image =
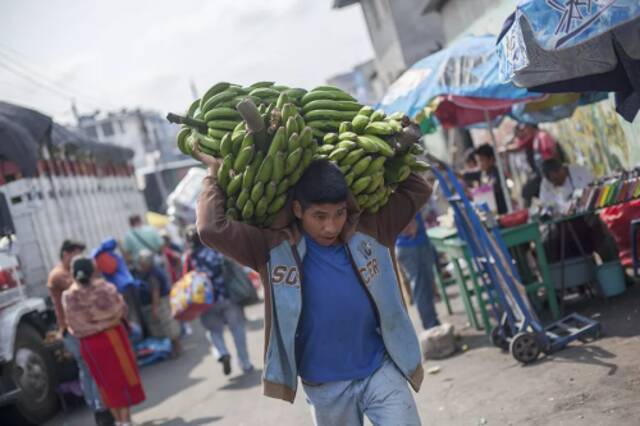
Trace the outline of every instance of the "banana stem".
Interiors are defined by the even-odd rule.
[[[183,124],[195,128],[203,133],[207,134],[207,126],[206,122],[189,117],[182,116],[172,113],[168,113],[166,118],[170,122],[176,124]]]
[[[264,152],[266,152],[267,137],[265,123],[258,109],[254,103],[250,98],[246,98],[237,104],[236,108],[245,121],[247,129],[254,135],[254,141],[258,148]]]

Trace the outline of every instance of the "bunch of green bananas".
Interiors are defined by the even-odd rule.
[[[187,155],[192,155],[194,146],[204,153],[223,159],[218,175],[218,182],[227,196],[227,216],[260,226],[269,226],[286,203],[288,189],[296,183],[313,159],[329,159],[340,168],[361,209],[367,212],[374,213],[384,206],[397,185],[406,179],[412,171],[423,171],[428,168],[427,164],[415,158],[424,151],[418,143],[404,149],[395,139],[410,122],[404,114],[397,113],[386,116],[384,112],[359,103],[347,93],[332,86],[319,86],[308,92],[302,89],[277,86],[272,82],[259,82],[247,87],[229,83],[218,83],[211,87],[202,98],[194,101],[188,110],[177,139],[178,148]],[[266,140],[258,141],[236,107],[238,103],[249,98],[257,107],[266,129]],[[323,142],[320,147],[316,138]]]
[[[422,154],[423,148],[417,143],[404,149],[394,142],[394,137],[402,131],[404,122],[406,126],[410,121],[401,112],[388,116],[381,110],[374,111],[371,107],[365,106],[356,111],[351,121],[344,121],[338,124],[338,133],[327,133],[323,138],[323,145],[319,147],[316,158],[326,158],[336,163],[344,174],[345,178],[361,209],[370,213],[374,213],[387,203],[389,197],[397,185],[406,179],[412,171],[424,171],[428,168],[427,164],[416,159],[416,155]]]

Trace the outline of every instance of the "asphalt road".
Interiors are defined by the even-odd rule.
[[[542,358],[530,366],[522,367],[509,355],[490,345],[484,333],[469,329],[460,299],[453,295],[454,316],[445,316],[442,304],[437,305],[441,320],[453,323],[461,334],[460,345],[468,348],[445,360],[425,362],[425,371],[436,366],[440,368],[436,374],[427,374],[421,391],[415,396],[424,425],[540,425],[585,426],[640,425],[640,362],[638,356],[640,345],[640,286],[635,285],[623,295],[608,301],[597,299],[567,306],[567,311],[577,310],[587,316],[599,318],[603,325],[604,335],[601,339],[587,343],[576,342],[563,351]],[[312,425],[302,392],[298,394],[295,405],[261,396],[260,382],[263,336],[262,305],[249,308],[246,315],[250,318],[249,349],[257,369],[254,374],[242,376],[236,363],[231,377],[223,376],[220,365],[211,356],[208,343],[201,328],[195,322],[193,335],[184,339],[185,352],[181,358],[143,368],[141,372],[148,400],[134,409],[134,420],[138,426],[223,425]],[[93,424],[91,414],[81,405],[61,414],[45,426],[87,426]],[[415,325],[415,308],[411,310]]]

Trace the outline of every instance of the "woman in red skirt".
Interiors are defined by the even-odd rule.
[[[70,333],[80,339],[82,355],[91,373],[97,384],[105,405],[111,410],[116,420],[116,426],[129,426],[131,421],[130,407],[143,401],[145,397],[136,362],[123,322],[126,312],[126,306],[114,285],[96,277],[93,259],[78,257],[71,262],[74,281],[71,287],[64,292],[62,300]]]

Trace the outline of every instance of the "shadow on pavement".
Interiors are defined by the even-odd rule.
[[[609,369],[608,375],[614,375],[618,369],[618,365],[612,362],[606,361],[616,358],[616,355],[594,344],[583,346],[572,346],[549,355],[541,359],[533,365],[539,365],[548,362],[571,363],[585,364],[604,367]]]
[[[219,388],[219,390],[242,390],[254,387],[261,384],[262,369],[256,369],[250,373],[230,378],[229,383]]]
[[[182,417],[171,419],[161,419],[145,422],[139,425],[142,426],[195,426],[208,425],[224,418],[221,416],[216,416],[212,417],[205,417],[188,421],[184,420]]]

